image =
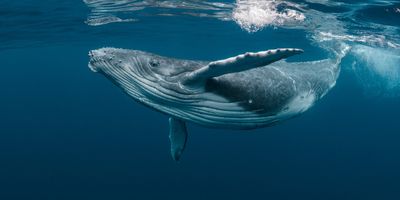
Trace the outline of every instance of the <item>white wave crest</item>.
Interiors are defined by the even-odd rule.
[[[271,0],[237,0],[235,9],[233,10],[232,17],[234,21],[238,24],[244,29],[249,32],[255,32],[265,27],[270,25],[275,26],[280,26],[284,25],[288,23],[291,24],[301,22],[306,18],[304,14],[292,8],[299,8],[299,6],[295,4],[283,1]]]
[[[382,35],[374,34],[376,35],[347,35],[345,34],[341,35],[335,34],[331,32],[319,32],[318,34],[314,35],[314,39],[315,39],[320,42],[336,40],[349,42],[353,42],[362,43],[374,46],[382,47],[399,48],[400,48],[400,44],[391,41],[386,38],[386,36]]]

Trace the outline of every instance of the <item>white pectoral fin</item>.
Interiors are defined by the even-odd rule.
[[[211,62],[207,65],[189,74],[187,78],[184,82],[184,84],[189,84],[198,82],[206,80],[210,78],[220,76],[225,74],[243,71],[259,67],[262,67],[285,58],[298,54],[303,53],[303,50],[299,49],[291,48],[282,48],[278,49],[256,52],[254,53],[250,52],[233,57],[222,60],[215,61]]]
[[[171,145],[171,154],[174,160],[177,161],[179,160],[183,151],[184,151],[187,139],[187,130],[185,122],[179,119],[170,116],[169,120],[169,124],[170,128],[169,137]]]

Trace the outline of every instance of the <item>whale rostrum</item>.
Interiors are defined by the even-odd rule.
[[[310,108],[317,100],[321,98],[335,85],[340,69],[338,65],[342,56],[332,59],[303,62],[288,62],[282,59],[304,52],[300,49],[286,48],[243,54],[229,58],[212,62],[177,59],[165,57],[143,51],[112,48],[103,48],[89,52],[90,59],[89,66],[92,71],[103,74],[132,98],[145,105],[169,116],[171,149],[171,156],[178,161],[186,145],[187,137],[186,121],[213,128],[236,129],[251,129],[269,126],[298,115]]]

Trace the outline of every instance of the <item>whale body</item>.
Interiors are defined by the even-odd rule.
[[[206,61],[196,61],[170,58],[142,51],[112,48],[103,48],[89,52],[90,59],[89,66],[91,70],[102,74],[123,90],[127,94],[137,101],[169,116],[171,149],[172,158],[179,160],[184,149],[187,139],[186,121],[213,128],[236,129],[251,129],[270,126],[282,121],[299,115],[311,107],[315,102],[323,97],[335,84],[340,70],[339,65],[341,57],[316,61],[302,62],[288,62],[282,59],[304,52],[300,49],[286,48],[243,54],[229,58],[212,62]]]

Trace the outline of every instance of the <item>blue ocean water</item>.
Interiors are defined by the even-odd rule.
[[[29,1],[1,0],[0,5],[0,58],[1,62],[0,87],[0,199],[194,199],[375,199],[391,200],[400,199],[400,122],[400,3],[396,1],[355,1],[311,0],[281,1],[275,0],[202,1],[108,0],[61,1],[57,0]],[[143,50],[171,57],[199,60],[219,60],[245,52],[284,47],[303,48],[305,53],[292,59],[297,61],[318,60],[330,57],[340,44],[350,48],[341,65],[341,72],[336,85],[329,94],[302,115],[272,127],[248,131],[238,131],[211,129],[188,123],[189,140],[181,161],[177,163],[170,158],[168,135],[168,116],[153,111],[135,102],[103,77],[90,71],[88,67],[88,51],[102,47],[113,47]]]

